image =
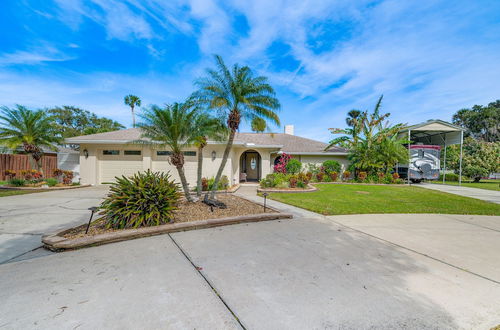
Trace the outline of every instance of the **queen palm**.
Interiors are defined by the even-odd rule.
[[[175,103],[171,105],[167,105],[163,108],[156,106],[152,106],[143,113],[140,117],[142,121],[136,125],[141,131],[141,138],[146,138],[149,140],[141,142],[152,144],[158,147],[169,147],[171,150],[170,160],[171,164],[175,166],[178,172],[186,199],[190,202],[194,201],[190,194],[184,170],[184,157],[183,150],[188,147],[193,145],[197,136],[193,123],[199,110],[193,106],[189,101],[185,103]]]
[[[134,113],[135,106],[141,106],[141,99],[137,96],[131,94],[124,97],[124,103],[129,106],[130,106],[132,114],[133,126],[134,127],[136,126],[135,121],[135,111]]]
[[[227,129],[223,123],[217,118],[211,117],[209,114],[201,112],[195,117],[193,125],[195,130],[195,139],[194,144],[197,148],[197,155],[198,159],[197,170],[197,196],[201,196],[202,186],[202,178],[203,156],[203,149],[206,147],[208,139],[212,139],[217,141],[221,141],[227,138]]]
[[[251,130],[257,133],[261,133],[265,131],[267,127],[266,121],[263,119],[259,117],[256,117],[252,119],[251,124]]]
[[[50,117],[42,110],[33,111],[19,105],[13,109],[6,107],[1,107],[0,118],[0,145],[3,145],[10,149],[15,149],[22,147],[25,153],[30,155],[30,159],[31,167],[39,171],[43,171],[41,162],[43,154],[42,147],[46,147],[53,150],[57,150],[56,144],[62,142],[60,136],[55,130]]]
[[[194,98],[203,104],[209,109],[216,112],[220,118],[226,122],[230,132],[228,138],[220,166],[216,175],[210,198],[213,199],[229,155],[234,140],[235,134],[239,127],[242,118],[246,120],[251,120],[256,117],[262,118],[270,121],[278,125],[280,124],[279,118],[276,111],[280,109],[280,104],[275,95],[275,91],[268,83],[266,77],[254,75],[251,69],[247,66],[234,65],[231,70],[226,66],[221,56],[215,55],[216,69],[211,69],[207,70],[207,76],[198,80],[196,84],[199,90],[193,94]]]

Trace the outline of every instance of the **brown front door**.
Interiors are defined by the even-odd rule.
[[[245,152],[243,161],[244,165],[243,171],[247,174],[247,180],[259,180],[260,164],[260,155],[256,152]]]

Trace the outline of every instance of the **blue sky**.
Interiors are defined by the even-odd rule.
[[[345,114],[351,109],[371,109],[380,94],[384,94],[383,110],[392,114],[391,121],[413,123],[433,118],[449,120],[456,110],[476,104],[484,104],[500,98],[500,1],[493,0],[421,1],[364,1],[325,1],[233,0],[228,1],[194,0],[177,1],[133,0],[124,1],[106,0],[21,0],[1,2],[0,7],[0,104],[9,106],[20,104],[35,108],[63,105],[74,105],[114,119],[128,126],[131,122],[130,111],[123,103],[123,96],[132,93],[141,97],[144,105],[181,101],[192,92],[194,80],[213,64],[213,54],[220,54],[229,65],[235,62],[248,65],[259,74],[268,76],[282,104],[281,117],[283,124],[294,124],[298,135],[326,141],[330,138],[328,127],[344,127]]]

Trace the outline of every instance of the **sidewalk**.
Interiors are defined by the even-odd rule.
[[[445,192],[462,196],[467,197],[474,198],[494,203],[500,204],[500,192],[491,190],[474,188],[467,187],[461,186],[447,185],[423,183],[416,185],[416,186],[434,190]]]

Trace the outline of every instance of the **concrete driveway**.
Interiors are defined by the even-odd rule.
[[[37,250],[41,245],[41,235],[69,226],[81,224],[89,219],[90,212],[88,208],[92,206],[97,206],[108,190],[107,186],[92,187],[72,189],[5,197],[0,198],[0,263],[19,258],[27,258],[33,255],[45,254],[49,252],[42,250]]]
[[[467,217],[432,215],[387,215],[326,217],[269,200],[270,205],[294,212],[295,219],[228,226],[135,240],[0,265],[0,328],[66,328],[91,329],[95,328],[258,329],[488,329],[500,323],[500,261],[497,253],[500,249],[500,217]]]

